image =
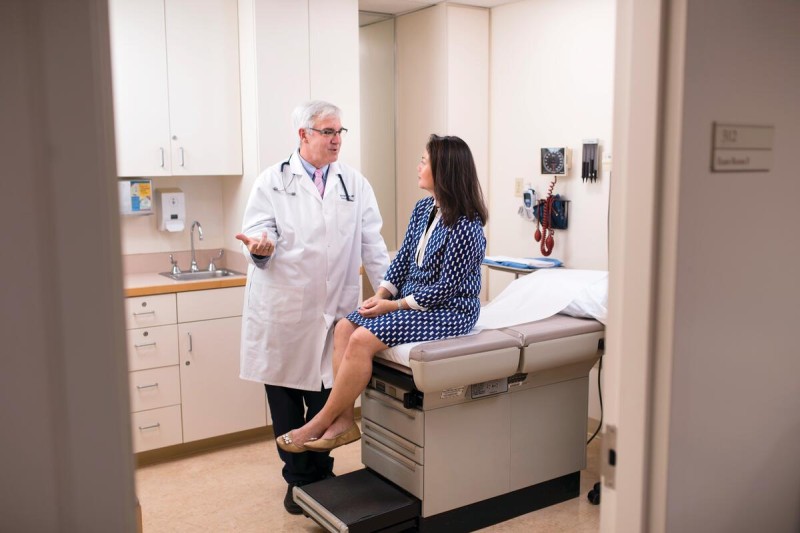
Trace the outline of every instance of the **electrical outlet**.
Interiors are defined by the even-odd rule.
[[[522,178],[515,178],[515,189],[514,196],[518,197],[522,197],[523,195],[524,187],[523,183],[524,179]]]

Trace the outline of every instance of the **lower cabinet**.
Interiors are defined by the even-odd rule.
[[[262,384],[239,379],[239,358],[244,287],[233,287],[127,299],[129,379],[134,453],[265,426],[268,422],[264,388]]]
[[[183,423],[183,440],[188,442],[266,425],[265,392],[263,384],[240,380],[239,375],[239,350],[241,330],[241,316],[179,324],[180,350],[180,371]]]

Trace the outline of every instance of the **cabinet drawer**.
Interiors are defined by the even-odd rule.
[[[128,350],[127,348],[129,371],[135,371],[179,364],[178,337],[177,324],[170,325],[128,330],[127,334]]]
[[[180,322],[187,322],[230,317],[242,315],[245,287],[229,287],[231,288],[216,289],[177,293],[177,300],[178,317]]]
[[[134,412],[181,404],[179,369],[177,365],[174,366],[131,372],[129,376],[130,384],[131,411]]]
[[[423,477],[424,467],[396,452],[367,435],[362,436],[362,460],[363,464],[420,499],[423,497]]]
[[[125,302],[126,308],[126,323],[128,329],[173,324],[177,322],[175,299],[175,294],[165,294],[152,296],[138,297],[127,298]]]
[[[179,405],[133,413],[131,417],[134,453],[145,451],[181,443],[182,437],[181,411]]]
[[[420,446],[424,446],[424,412],[416,409],[406,409],[400,401],[372,389],[366,389],[362,397],[362,416],[376,423],[394,433]]]

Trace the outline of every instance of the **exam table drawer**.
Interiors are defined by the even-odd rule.
[[[387,447],[368,435],[362,435],[362,462],[368,467],[418,498],[423,499],[423,479],[424,467]]]
[[[401,402],[384,394],[368,388],[362,397],[362,416],[372,421],[380,421],[381,426],[398,435],[420,446],[424,446],[424,412],[416,409],[406,409]]]
[[[131,417],[133,441],[133,451],[136,453],[181,443],[182,439],[181,407],[177,405],[133,413]]]
[[[415,462],[420,465],[424,464],[424,459],[423,448],[404,438],[391,432],[372,420],[362,417],[362,433],[377,441],[396,452]]]

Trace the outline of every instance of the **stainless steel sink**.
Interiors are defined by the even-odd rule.
[[[222,278],[232,276],[243,276],[244,274],[236,271],[225,269],[219,269],[212,271],[182,272],[178,274],[174,274],[170,272],[164,272],[158,273],[161,275],[177,281],[192,281]]]

